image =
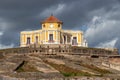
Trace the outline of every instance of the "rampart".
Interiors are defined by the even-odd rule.
[[[118,49],[111,49],[113,50],[110,49],[96,48],[80,47],[73,46],[67,45],[51,45],[53,46],[49,45],[39,45],[41,46],[35,45],[31,45],[33,46],[25,47],[14,48],[4,49],[0,50],[0,54],[1,53],[0,55],[2,55],[9,53],[22,53],[20,54],[29,53],[35,53],[46,54],[50,55],[48,54],[59,54],[63,53],[75,55],[84,55],[93,56],[91,55],[103,56],[116,55],[120,54],[119,53]]]

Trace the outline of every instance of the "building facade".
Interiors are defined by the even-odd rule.
[[[46,19],[45,20],[41,22],[42,29],[38,30],[30,31],[22,31],[20,34],[20,46],[23,47],[24,47],[36,44],[40,45],[43,44],[56,44],[60,45],[61,44],[65,44],[65,45],[69,44],[73,46],[77,46],[86,47],[88,46],[87,42],[84,40],[83,36],[83,32],[81,31],[64,30],[62,28],[63,22],[58,19],[52,15]]]

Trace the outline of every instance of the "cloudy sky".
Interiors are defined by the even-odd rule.
[[[64,22],[63,29],[79,30],[83,30],[86,39],[89,44],[90,47],[116,47],[120,49],[120,4],[120,0],[0,0],[0,48],[17,47],[19,46],[19,43],[20,31],[28,30],[32,30],[41,29],[41,27],[40,22],[51,15],[52,12],[54,15],[55,16]]]

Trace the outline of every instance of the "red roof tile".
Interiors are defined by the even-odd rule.
[[[61,21],[52,15],[43,21],[42,22],[42,23],[49,22],[49,23],[54,22],[62,23],[62,21]]]

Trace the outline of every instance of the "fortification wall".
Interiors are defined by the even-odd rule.
[[[33,53],[48,54],[59,54],[63,53],[75,55],[89,55],[87,56],[92,55],[104,56],[113,55],[118,55],[119,54],[118,49],[110,50],[98,48],[90,48],[82,47],[78,47],[67,45],[58,45],[60,46],[56,45],[58,46],[44,45],[39,45],[41,46],[36,46],[22,47],[16,48],[4,49],[0,50],[0,55],[2,55],[2,56],[8,53],[22,53],[20,54],[29,53]]]

